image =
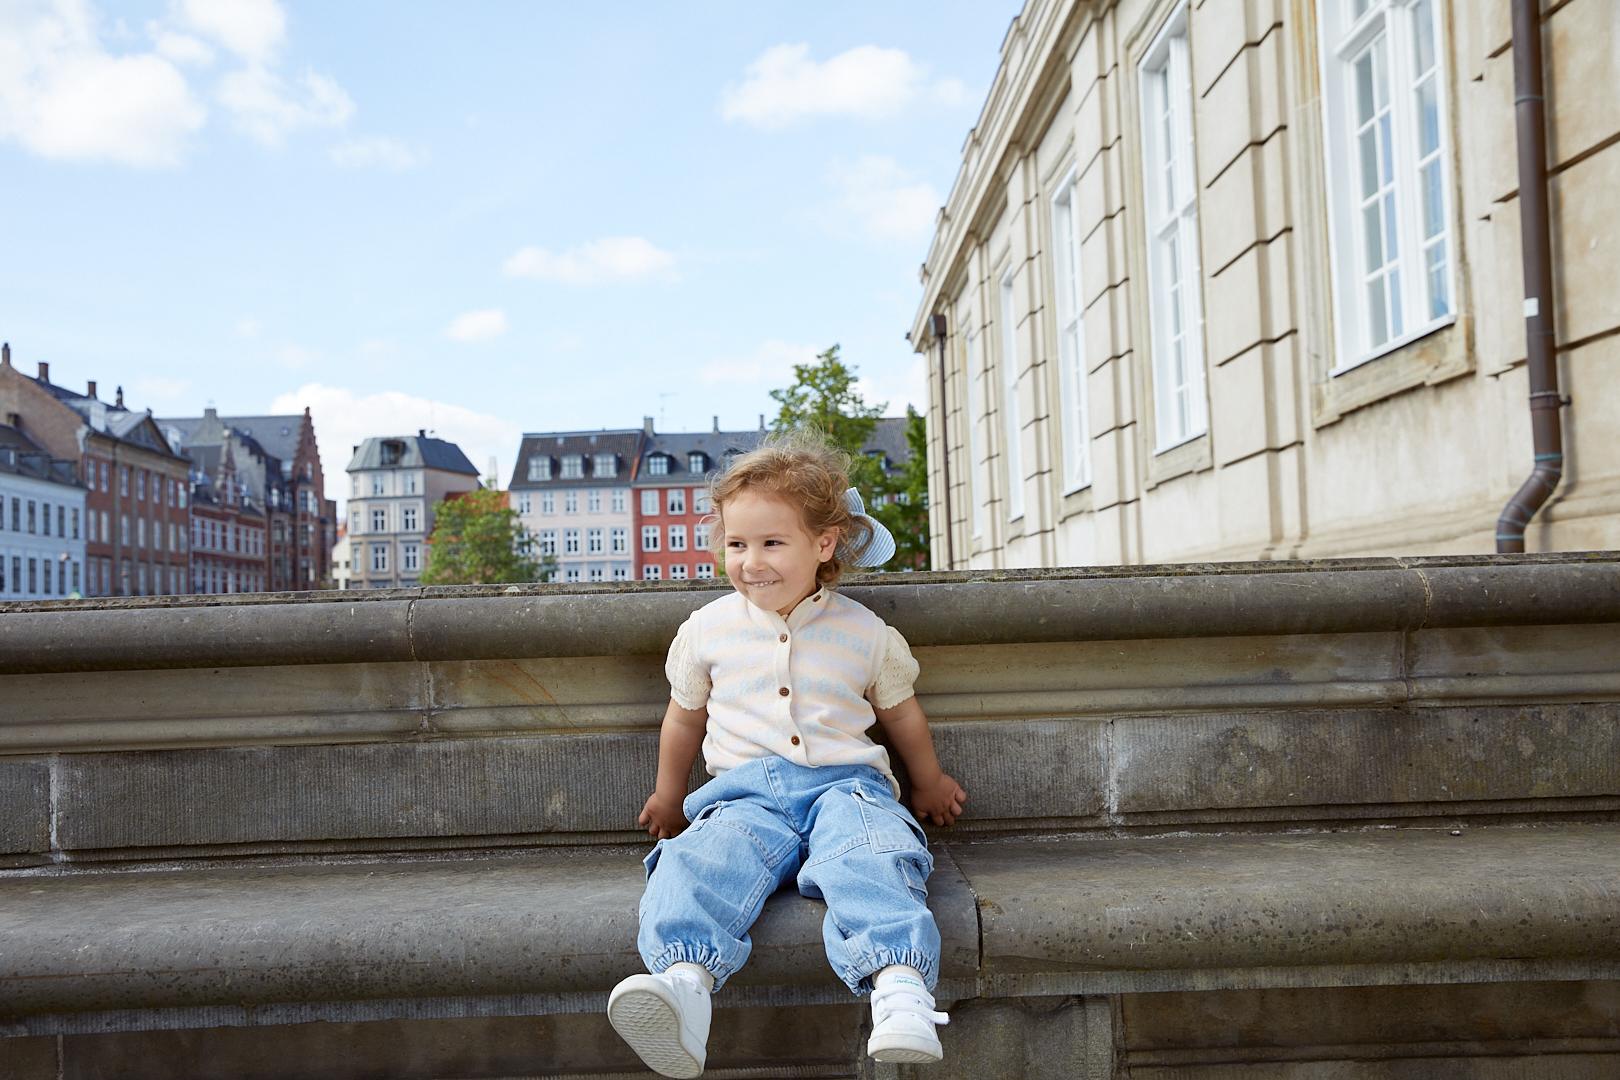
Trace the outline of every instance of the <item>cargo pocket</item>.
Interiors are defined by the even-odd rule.
[[[868,838],[875,853],[914,850],[923,854],[931,871],[932,857],[927,852],[926,836],[921,827],[905,809],[891,799],[881,798],[858,786],[851,790],[861,811]]]

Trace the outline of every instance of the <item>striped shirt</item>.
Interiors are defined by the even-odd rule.
[[[735,591],[697,610],[683,624],[669,650],[666,669],[675,703],[688,710],[708,709],[703,754],[711,776],[759,757],[776,756],[807,766],[867,764],[884,773],[897,788],[887,752],[865,734],[876,720],[873,706],[888,709],[910,698],[919,669],[903,637],[864,606],[824,587],[801,602],[786,618],[757,606]]]

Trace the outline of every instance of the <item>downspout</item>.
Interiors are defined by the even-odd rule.
[[[931,316],[931,327],[939,348],[941,458],[944,488],[945,534],[948,569],[955,569],[954,546],[953,540],[954,522],[952,510],[949,456],[946,341],[947,319],[943,313],[936,313]]]
[[[1543,94],[1542,39],[1538,0],[1512,0],[1512,24],[1524,301],[1534,468],[1499,516],[1496,532],[1497,553],[1523,553],[1526,528],[1534,514],[1548,500],[1560,481],[1563,463],[1560,407],[1563,403],[1559,389],[1553,316],[1553,293],[1546,160],[1545,104]]]

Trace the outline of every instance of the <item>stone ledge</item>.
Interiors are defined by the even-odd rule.
[[[870,606],[918,646],[1308,633],[1620,621],[1620,557],[1611,552],[1548,556],[1357,560],[863,576],[849,582],[848,595]],[[211,597],[0,605],[0,674],[139,669],[661,654],[686,614],[719,594],[711,584],[675,583],[627,587],[523,586],[257,597],[225,601]]]
[[[1098,993],[1250,987],[1616,977],[1620,963],[1620,825],[1442,831],[1082,841],[1064,838],[957,844],[941,850],[931,898],[945,941],[943,1000],[1048,993]],[[439,862],[19,875],[0,880],[0,1033],[9,1036],[445,1016],[548,1014],[597,1010],[613,981],[639,967],[633,946],[641,875],[633,853],[615,852]],[[821,955],[821,906],[787,892],[774,897],[756,929],[754,958],[718,1002],[725,1007],[849,1001]]]
[[[1114,841],[1058,840],[953,845],[953,854],[980,900],[983,981],[1031,992],[1098,993],[1523,977],[1614,977],[1620,962],[1620,824],[1548,827],[1414,830]]]

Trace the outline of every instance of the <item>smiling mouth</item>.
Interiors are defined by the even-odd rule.
[[[774,585],[780,583],[780,579],[768,581],[749,581],[745,579],[743,584],[754,587],[762,587]]]

